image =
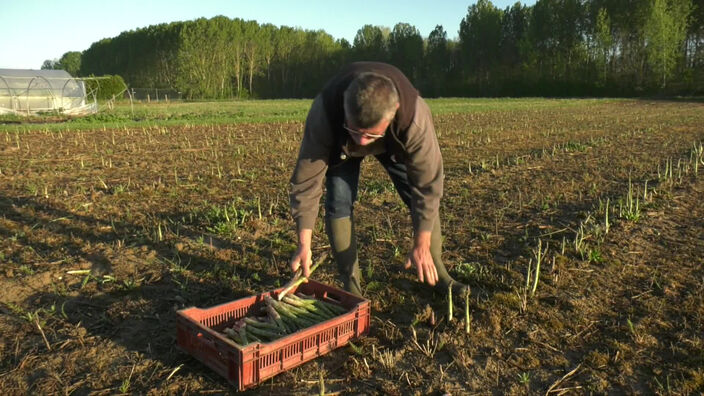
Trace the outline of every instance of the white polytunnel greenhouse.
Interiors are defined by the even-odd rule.
[[[0,69],[0,114],[35,115],[41,113],[60,113],[70,115],[80,115],[93,113],[97,112],[97,104],[94,99],[91,104],[86,101],[86,88],[83,80],[72,77],[67,71],[61,70]]]

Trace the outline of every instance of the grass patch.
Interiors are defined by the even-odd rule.
[[[19,132],[37,130],[86,130],[98,128],[126,128],[153,126],[169,127],[191,125],[287,122],[304,122],[312,101],[311,99],[279,99],[275,100],[241,100],[189,102],[177,101],[168,102],[136,103],[132,106],[126,101],[119,102],[111,109],[101,109],[99,113],[84,117],[76,118],[58,115],[34,116],[27,118],[13,115],[0,117],[0,132]],[[485,98],[437,98],[439,99],[426,99],[434,115],[453,113],[503,112],[520,110],[557,109],[604,104],[619,100],[615,99],[554,99],[532,98],[509,99]]]

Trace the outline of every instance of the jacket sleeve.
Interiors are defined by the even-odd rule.
[[[323,182],[328,166],[329,157],[333,142],[331,129],[324,110],[322,95],[318,95],[314,100],[307,117],[302,140],[296,165],[290,180],[290,201],[291,213],[299,231],[303,229],[313,229],[318,215],[319,203],[323,188]]]
[[[427,104],[422,98],[418,96],[414,119],[408,131],[406,147],[407,155],[406,163],[411,193],[411,213],[414,231],[432,231],[433,223],[439,212],[440,200],[443,194],[443,181],[444,177],[443,162],[430,110]]]

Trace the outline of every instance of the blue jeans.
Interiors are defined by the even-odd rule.
[[[360,168],[363,157],[352,157],[338,165],[329,167],[326,174],[326,188],[327,192],[325,204],[326,213],[326,217],[334,219],[336,218],[351,217],[353,212],[353,206],[357,199],[357,193],[359,180]],[[396,189],[406,206],[410,208],[411,200],[411,190],[408,179],[407,170],[405,164],[392,161],[390,157],[386,152],[375,156],[388,173]]]
[[[353,157],[338,165],[329,167],[326,174],[326,186],[327,192],[325,205],[326,213],[326,228],[330,219],[339,219],[347,217],[353,218],[353,206],[357,198],[358,183],[362,159]],[[352,238],[349,242],[349,248],[341,251],[336,246],[334,235],[331,230],[327,230],[341,277],[346,290],[362,295],[361,280],[361,275],[358,264],[356,244],[353,227],[347,231],[346,238]],[[445,267],[441,258],[442,246],[441,228],[439,218],[436,218],[431,235],[431,241],[430,252],[438,274],[438,283],[436,288],[442,292],[447,292],[449,286],[458,287],[458,297],[465,291],[466,286],[452,279]],[[411,202],[411,190],[405,164],[392,161],[389,155],[385,153],[375,156],[388,173],[398,193],[405,204],[410,208]]]

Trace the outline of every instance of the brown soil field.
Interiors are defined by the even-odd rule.
[[[434,117],[447,172],[442,209],[445,262],[454,276],[470,285],[471,331],[465,332],[463,304],[456,304],[454,320],[448,320],[447,301],[402,268],[412,237],[410,216],[381,167],[372,158],[364,162],[356,213],[361,265],[373,314],[369,336],[265,381],[244,394],[321,394],[320,372],[327,394],[455,395],[476,394],[698,394],[704,391],[704,111],[703,103],[634,100],[617,102],[587,101],[581,106],[442,114]],[[176,311],[189,306],[208,307],[278,287],[292,277],[287,263],[297,241],[288,208],[288,181],[298,152],[302,122],[164,126],[78,131],[67,130],[0,133],[0,384],[3,394],[235,394],[226,380],[176,347]],[[314,275],[317,280],[339,286],[334,263],[329,260]],[[316,256],[329,248],[319,220],[314,239]],[[534,282],[540,247],[539,279]]]

